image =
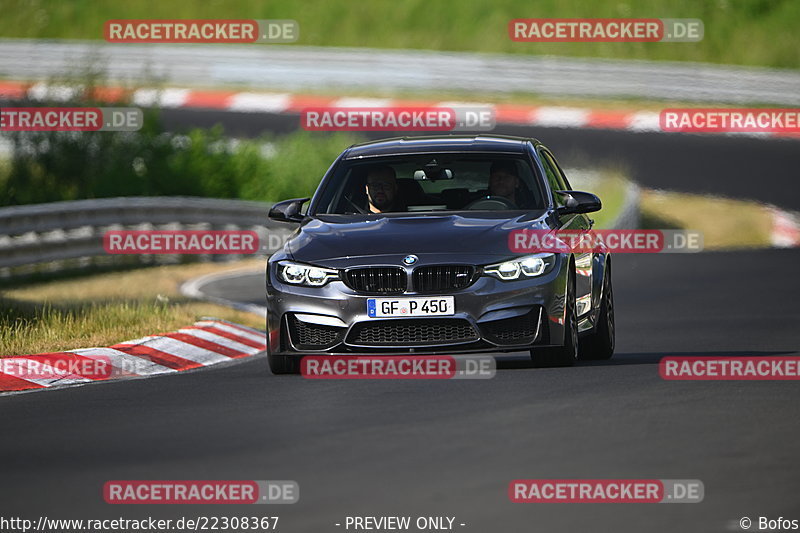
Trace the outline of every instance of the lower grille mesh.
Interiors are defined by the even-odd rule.
[[[479,325],[486,336],[498,344],[524,344],[532,342],[536,335],[538,327],[539,313],[534,310],[525,315],[483,323]]]
[[[308,323],[299,320],[293,316],[289,316],[290,333],[292,342],[297,348],[304,349],[322,349],[330,347],[338,343],[342,332],[343,328],[334,326],[330,326]]]
[[[419,345],[434,345],[472,342],[478,340],[478,334],[468,321],[461,319],[404,319],[402,320],[392,320],[368,322],[363,322],[355,325],[348,336],[347,343],[362,346],[397,346],[401,347]]]

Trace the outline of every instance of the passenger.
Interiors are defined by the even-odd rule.
[[[489,190],[489,195],[502,197],[512,202],[515,206],[519,205],[517,199],[520,183],[515,163],[508,161],[495,161],[490,167]]]
[[[510,201],[514,207],[523,208],[530,208],[532,204],[532,199],[531,194],[527,187],[520,178],[515,164],[511,161],[494,161],[490,167],[489,188],[489,195],[502,197]]]

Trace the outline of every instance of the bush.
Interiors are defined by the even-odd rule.
[[[282,199],[311,196],[325,172],[344,148],[362,140],[353,134],[338,133],[323,135],[300,131],[278,139],[274,143],[274,154],[266,161],[265,174],[251,177],[245,182],[240,190],[240,199],[277,201]],[[254,150],[253,145],[239,148],[245,150]]]
[[[136,132],[21,132],[8,134],[13,149],[6,180],[0,180],[0,205],[10,205],[122,196],[193,196],[271,201],[310,195],[328,167],[343,148],[360,140],[355,136],[343,134],[324,135],[298,132],[279,138],[237,141],[228,140],[219,126],[209,130],[195,129],[184,134],[165,132],[156,110],[145,110],[143,128]],[[61,106],[97,105],[86,101]]]

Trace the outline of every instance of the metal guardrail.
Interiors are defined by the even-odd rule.
[[[105,252],[102,242],[104,233],[109,230],[182,229],[211,230],[253,230],[259,235],[261,250],[257,255],[268,255],[281,247],[293,229],[290,225],[268,220],[267,213],[272,204],[248,201],[181,197],[130,197],[60,202],[0,208],[0,277],[7,278],[38,271],[36,266],[47,264],[47,271],[60,270],[59,263],[72,260],[78,266],[97,264],[113,264],[113,257],[126,258],[137,257],[145,262],[161,262],[151,256],[110,256]],[[217,256],[209,254],[200,259],[238,258],[242,256]],[[171,256],[162,262],[175,262],[175,256]]]
[[[635,229],[639,228],[641,216],[640,207],[640,189],[638,185],[632,182],[626,183],[625,196],[622,209],[613,221],[605,229]]]
[[[379,50],[364,48],[327,48],[279,45],[113,44],[96,41],[53,41],[18,39],[0,39],[0,78],[40,80],[73,75],[84,65],[91,63],[113,81],[160,80],[166,85],[231,86],[287,91],[320,89],[453,90],[493,93],[532,93],[546,95],[660,99],[703,102],[764,103],[792,106],[800,105],[800,72],[795,70],[682,62],[602,59],[424,51],[420,50]]]

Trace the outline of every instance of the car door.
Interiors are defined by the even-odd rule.
[[[576,264],[576,308],[579,317],[591,311],[591,300],[593,280],[592,276],[593,254],[589,252],[581,252],[575,254]],[[552,154],[548,149],[541,147],[539,151],[540,156],[552,194],[554,205],[559,206],[563,205],[562,197],[553,192],[559,190],[572,190],[571,185]],[[586,214],[569,214],[559,217],[560,229],[565,230],[585,231],[591,229],[593,222]]]

